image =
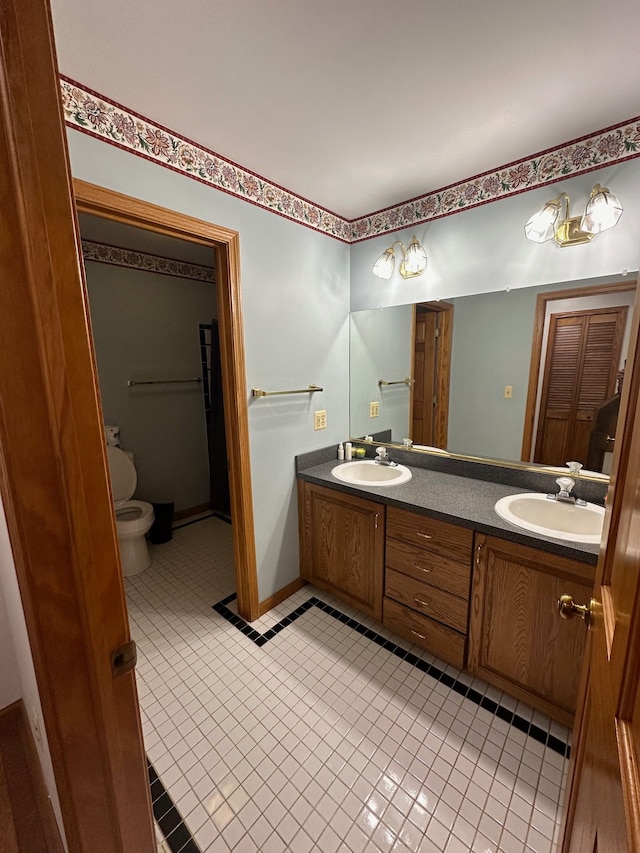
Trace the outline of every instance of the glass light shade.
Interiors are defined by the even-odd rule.
[[[414,236],[409,244],[404,257],[404,266],[407,273],[412,274],[419,274],[423,272],[427,265],[427,257],[425,249],[421,245]]]
[[[393,273],[395,265],[395,254],[392,246],[388,249],[378,258],[373,267],[373,274],[382,279],[390,279]]]
[[[623,211],[620,201],[606,188],[602,188],[598,183],[593,189],[580,226],[581,230],[593,234],[598,234],[616,225]]]
[[[546,203],[542,209],[532,216],[525,226],[525,234],[528,240],[538,243],[543,243],[553,238],[555,233],[555,227],[558,217],[560,206],[558,201],[554,200]]]

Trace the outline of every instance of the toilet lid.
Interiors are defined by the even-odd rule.
[[[110,478],[114,502],[116,506],[129,500],[132,496],[135,490],[137,482],[137,476],[135,467],[133,462],[127,454],[119,448],[108,445],[107,450]]]

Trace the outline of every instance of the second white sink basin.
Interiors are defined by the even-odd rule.
[[[355,485],[376,486],[391,486],[398,485],[408,482],[412,476],[410,469],[402,465],[389,466],[380,464],[370,459],[364,459],[341,463],[332,469],[332,475],[343,482]]]
[[[566,502],[548,499],[545,494],[535,493],[523,493],[504,497],[496,502],[495,509],[499,516],[505,520],[522,528],[558,539],[587,544],[598,544],[601,539],[604,514],[604,508],[588,502],[585,507]]]

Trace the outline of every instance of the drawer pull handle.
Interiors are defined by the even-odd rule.
[[[412,628],[411,627],[410,632],[411,634],[423,640],[427,639],[426,635],[420,633]]]
[[[433,537],[433,535],[417,531],[417,536],[427,539],[432,539]]]
[[[416,563],[414,566],[417,569],[425,573],[431,573],[433,569],[423,567]]]
[[[428,607],[430,606],[430,602],[427,601],[416,596],[414,596],[414,603],[415,603],[421,606]]]

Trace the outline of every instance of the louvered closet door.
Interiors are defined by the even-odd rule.
[[[606,309],[551,315],[534,461],[550,465],[563,465],[571,459],[585,464],[595,408],[614,394],[627,311],[626,306]]]

